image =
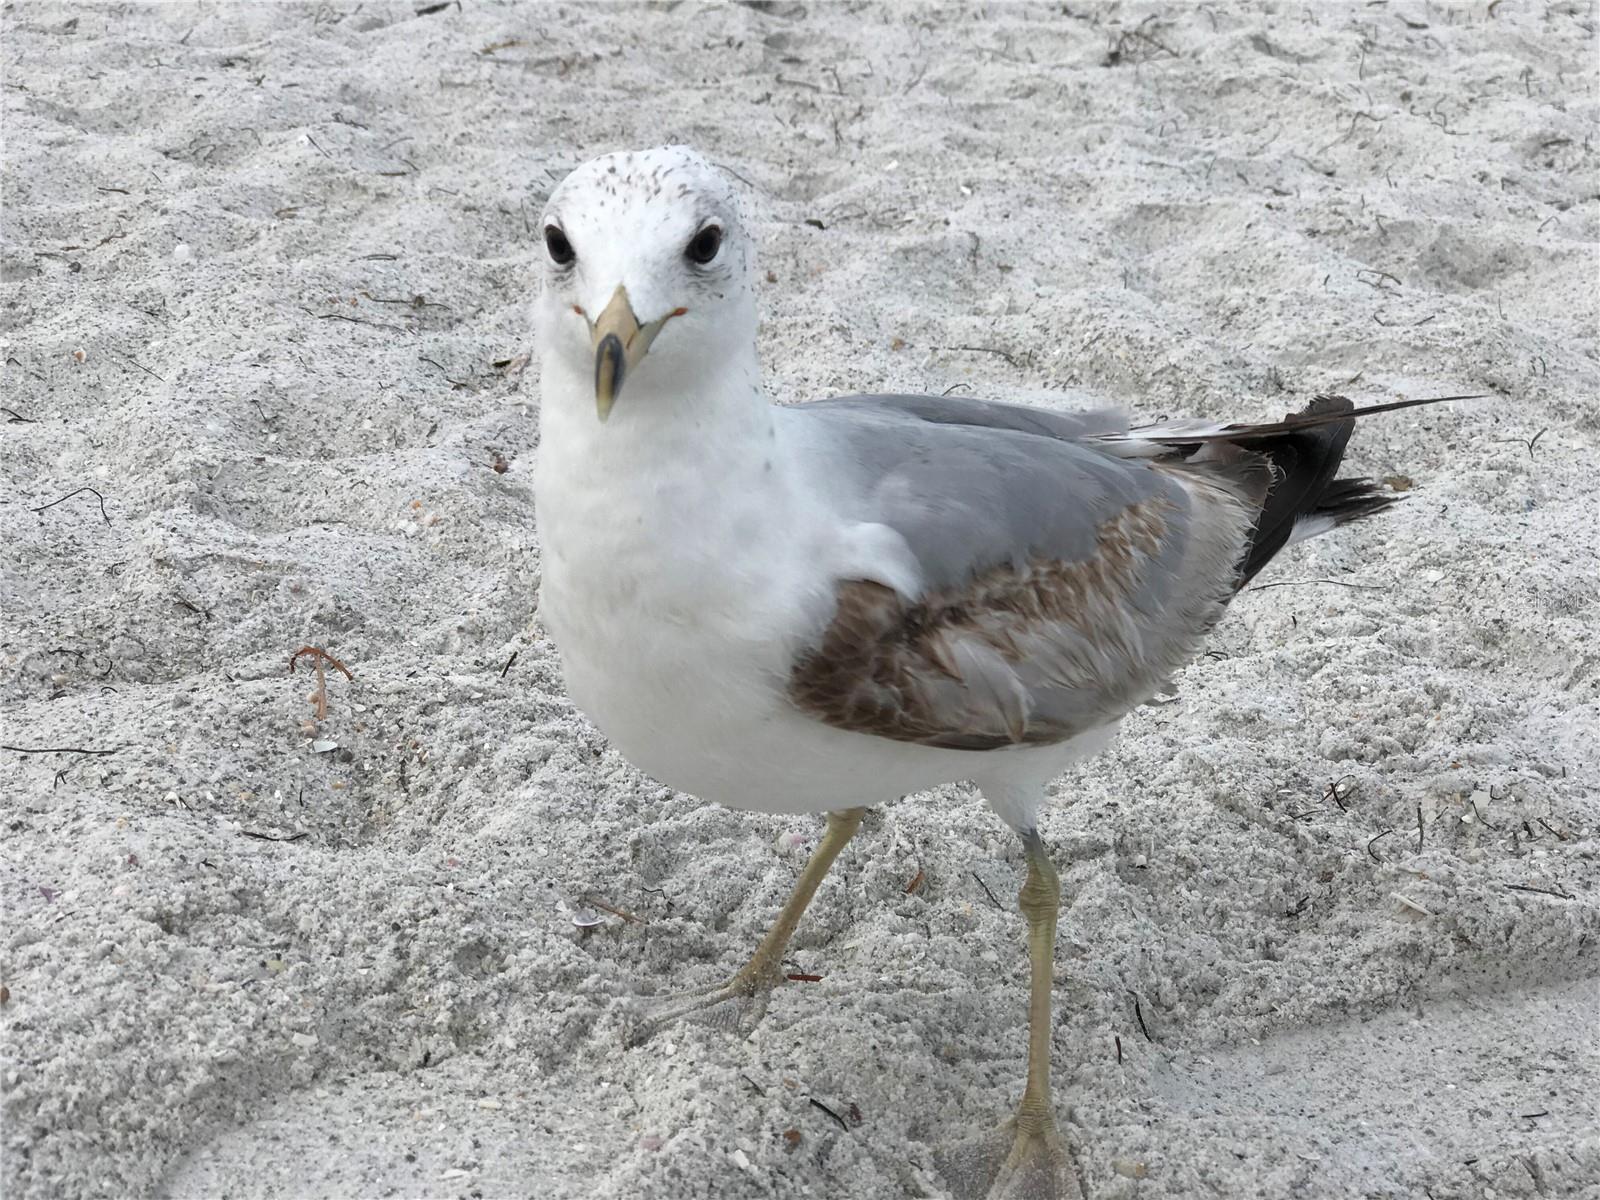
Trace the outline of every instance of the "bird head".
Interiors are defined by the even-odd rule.
[[[628,404],[659,402],[692,386],[708,365],[749,355],[755,340],[754,255],[734,190],[718,169],[687,147],[673,146],[644,151],[605,155],[574,170],[553,192],[543,213],[544,279],[536,311],[538,346],[547,379],[554,370],[593,378],[594,415],[603,423],[626,391]]]

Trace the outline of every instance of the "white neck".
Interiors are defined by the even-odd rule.
[[[560,355],[547,355],[542,362],[541,460],[552,451],[619,466],[639,457],[707,466],[726,465],[729,455],[748,456],[751,444],[772,436],[772,411],[760,388],[759,369],[753,349],[707,370],[703,363],[692,381],[678,379],[665,372],[652,372],[649,359],[628,377],[605,423],[599,420],[594,399],[592,369],[577,370]]]
[[[651,554],[651,546],[671,542],[687,559],[696,557],[696,543],[715,546],[732,514],[728,498],[771,494],[778,474],[773,412],[761,391],[753,346],[741,359],[728,360],[714,370],[700,370],[692,390],[668,389],[669,379],[652,379],[648,360],[625,383],[606,422],[597,419],[591,374],[562,364],[560,355],[548,355],[543,365],[541,425],[536,484],[541,542],[567,563],[602,553],[617,564]]]

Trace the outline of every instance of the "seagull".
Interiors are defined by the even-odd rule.
[[[704,800],[765,812],[826,814],[826,831],[766,938],[723,986],[647,1002],[629,1028],[632,1043],[703,1009],[759,1021],[792,931],[868,807],[949,782],[970,782],[1020,838],[1028,869],[1019,897],[1031,970],[1026,1080],[1017,1112],[990,1137],[989,1197],[1080,1197],[1076,1169],[1056,1125],[1050,1087],[1051,980],[1061,885],[1037,826],[1048,783],[1072,763],[1107,747],[1123,717],[1167,689],[1234,597],[1286,544],[1383,511],[1396,499],[1367,480],[1335,477],[1357,417],[1429,400],[1355,407],[1345,398],[1319,397],[1301,412],[1264,424],[1169,424],[1133,429],[1114,411],[1073,413],[959,397],[864,395],[776,405],[760,384],[754,247],[737,193],[723,172],[685,146],[606,155],[577,168],[553,192],[543,213],[544,273],[534,318],[542,388],[536,495],[542,566],[539,615],[557,646],[569,695],[631,763],[660,782]]]

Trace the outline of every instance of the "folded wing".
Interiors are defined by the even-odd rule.
[[[1186,459],[1125,458],[1092,440],[1124,429],[1112,414],[1069,415],[948,398],[861,397],[792,409],[793,419],[808,420],[841,460],[841,478],[862,482],[842,500],[857,519],[895,529],[920,564],[925,587],[913,597],[866,577],[838,580],[834,619],[794,663],[788,694],[798,708],[829,724],[876,736],[968,751],[1061,741],[1111,722],[1156,693],[1193,654],[1232,594],[1271,471],[1264,457],[1220,446]]]

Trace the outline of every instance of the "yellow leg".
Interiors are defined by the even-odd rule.
[[[648,1001],[624,1034],[628,1045],[640,1045],[665,1026],[695,1012],[732,1002],[732,1008],[742,1006],[749,1011],[733,1013],[734,1023],[753,1025],[763,1014],[770,991],[781,979],[781,960],[793,932],[838,855],[858,830],[866,809],[856,808],[828,814],[825,833],[772,927],[747,962],[725,983],[705,990]]]
[[[1060,899],[1059,878],[1036,831],[1023,833],[1029,872],[1019,895],[1019,907],[1026,920],[1031,979],[1029,1007],[1029,1047],[1026,1085],[1014,1121],[1010,1123],[1015,1140],[989,1192],[991,1200],[1016,1197],[1036,1197],[1040,1200],[1081,1200],[1081,1191],[1066,1148],[1056,1128],[1051,1097],[1050,1076],[1052,1022],[1051,1001],[1053,955]]]

